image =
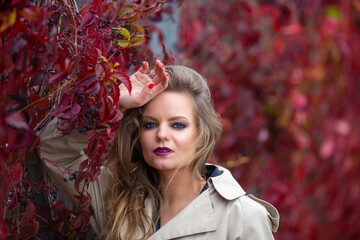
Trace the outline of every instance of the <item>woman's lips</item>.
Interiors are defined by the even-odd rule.
[[[169,148],[165,147],[159,147],[153,150],[155,151],[152,152],[155,152],[153,153],[159,156],[165,156],[170,154],[174,152],[174,151]]]

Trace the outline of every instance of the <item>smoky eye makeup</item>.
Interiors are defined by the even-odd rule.
[[[182,122],[176,122],[171,125],[171,126],[176,129],[183,129],[187,127],[187,124]]]
[[[147,129],[152,129],[157,127],[158,126],[157,122],[149,120],[144,120],[141,125],[142,128]]]

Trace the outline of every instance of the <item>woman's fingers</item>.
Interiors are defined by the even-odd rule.
[[[149,69],[149,65],[148,62],[144,61],[143,60],[142,65],[138,71],[143,74],[146,74]]]
[[[151,74],[148,74],[149,67],[148,63],[144,61],[141,67],[137,72],[130,76],[133,88],[132,89],[132,94],[129,94],[124,86],[120,85],[120,93],[119,106],[121,111],[125,110],[130,108],[139,107],[145,104],[156,96],[160,93],[167,87],[168,81],[168,77],[165,71],[164,65],[161,61],[157,60],[155,67],[151,72]]]
[[[159,60],[157,60],[156,63],[155,67],[151,73],[151,74],[153,77],[153,81],[156,85],[157,84],[163,81],[167,76],[166,77],[165,67],[163,63]]]

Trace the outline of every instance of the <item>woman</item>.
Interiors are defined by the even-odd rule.
[[[277,230],[279,218],[276,209],[269,204],[250,195],[246,195],[244,191],[227,170],[217,166],[204,164],[213,152],[215,143],[221,133],[221,124],[213,108],[209,91],[205,79],[193,70],[182,66],[168,66],[164,68],[161,62],[157,62],[155,69],[146,75],[148,67],[145,62],[141,69],[131,77],[136,89],[130,96],[125,89],[121,89],[122,97],[119,103],[124,115],[109,157],[108,167],[104,168],[99,178],[88,189],[92,197],[92,205],[95,211],[91,224],[98,234],[109,239],[273,239],[272,232]],[[43,158],[47,158],[73,169],[87,157],[78,150],[83,148],[81,134],[77,133],[67,136],[62,136],[58,133],[48,132],[49,126],[42,135],[41,153]],[[54,146],[61,146],[64,142],[67,148],[74,149],[65,156],[54,156]],[[62,179],[56,167],[44,161],[55,178]],[[71,185],[60,181],[65,192],[70,196],[73,190]],[[75,204],[76,200],[71,198]]]

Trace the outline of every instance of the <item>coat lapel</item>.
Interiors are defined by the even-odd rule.
[[[153,240],[172,239],[195,234],[213,231],[217,230],[216,229],[216,222],[215,215],[211,200],[210,201],[209,191],[204,191],[185,208],[178,214],[156,232],[148,240]]]

